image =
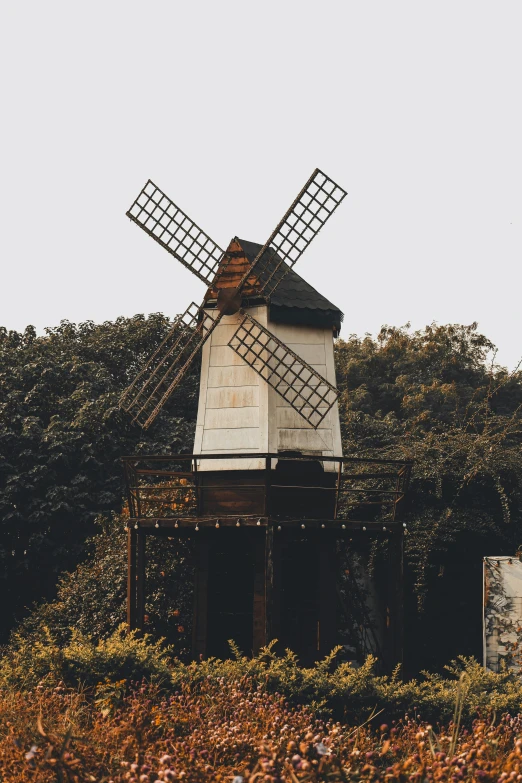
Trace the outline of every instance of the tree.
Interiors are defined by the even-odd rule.
[[[336,345],[338,383],[342,391],[341,416],[345,454],[414,459],[414,467],[407,519],[406,553],[408,585],[406,596],[415,596],[416,606],[410,601],[407,616],[411,650],[415,648],[423,665],[435,665],[458,653],[481,654],[481,565],[484,554],[514,553],[520,543],[522,468],[522,372],[509,373],[495,364],[494,346],[472,325],[427,326],[423,331],[410,333],[407,328],[383,328],[377,339],[352,337]]]
[[[24,334],[0,332],[0,505],[1,565],[6,581],[2,607],[4,635],[31,602],[52,596],[60,573],[72,572],[61,578],[57,601],[39,610],[39,620],[53,623],[61,633],[72,623],[103,635],[123,617],[125,558],[122,522],[112,515],[121,511],[123,490],[120,457],[126,453],[170,453],[192,451],[199,369],[196,365],[148,433],[132,426],[117,406],[118,396],[171,325],[159,314],[98,325],[63,323],[40,338],[29,327]],[[384,327],[377,339],[352,337],[336,344],[336,368],[341,397],[341,421],[345,455],[414,459],[414,470],[406,519],[407,649],[416,653],[411,668],[438,665],[460,653],[481,655],[481,560],[484,555],[514,553],[521,543],[522,439],[522,372],[509,373],[495,364],[494,346],[473,325],[429,326],[413,334],[406,328]],[[151,547],[148,578],[151,588],[147,607],[150,629],[184,646],[189,622],[189,553],[172,546],[172,552],[156,558]],[[373,543],[369,567],[383,555],[378,545]],[[101,514],[106,520],[95,539],[95,518]]]
[[[0,573],[4,581],[0,611],[0,634],[5,637],[16,618],[20,618],[31,603],[53,595],[59,573],[72,569],[83,556],[86,539],[94,533],[94,521],[99,514],[107,516],[122,509],[123,476],[120,458],[128,453],[176,453],[192,451],[197,405],[198,367],[195,363],[175,398],[169,402],[151,430],[145,433],[118,409],[119,396],[172,325],[164,315],[154,313],[147,318],[139,315],[97,325],[91,322],[75,325],[65,321],[39,338],[31,326],[23,334],[0,330]]]

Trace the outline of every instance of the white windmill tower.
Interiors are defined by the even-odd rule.
[[[252,542],[251,572],[256,574],[248,616],[253,619],[245,646],[256,650],[273,635],[268,629],[273,553],[270,537],[278,518],[299,520],[298,528],[305,527],[302,518],[314,519],[317,528],[326,527],[319,520],[334,519],[342,453],[334,362],[334,340],[340,329],[343,314],[293,271],[294,265],[347,193],[317,168],[263,246],[235,237],[224,251],[154,184],[149,180],[127,213],[130,218],[208,286],[201,306],[192,303],[122,396],[120,405],[144,428],[149,427],[185,375],[196,354],[202,349],[200,389],[193,464],[197,477],[198,517],[215,527],[265,525],[265,540],[250,535],[261,533],[257,527],[245,532],[240,545],[228,539],[234,570],[231,578],[221,570],[211,589],[209,546],[218,562],[218,548],[227,536],[221,532],[218,540],[198,536],[202,578],[196,578],[196,593],[201,593],[196,625],[195,654],[221,654],[221,648],[206,644],[213,637],[238,639],[238,623],[214,633],[209,624],[215,616],[225,625],[225,615],[209,608],[228,578],[231,588],[222,602],[229,607],[236,600],[237,564],[247,561],[249,535]],[[335,594],[331,553],[335,539],[324,535],[319,546],[312,535],[303,553],[311,562],[310,571],[320,571],[319,583],[301,569],[305,589],[310,587],[310,610],[305,621],[308,637],[302,648],[314,649],[322,626],[320,650],[328,650],[335,626],[329,608],[335,599],[319,600],[319,596]]]
[[[126,214],[175,257],[209,286],[201,307],[192,303],[122,397],[121,406],[147,429],[180,382],[198,351],[202,349],[200,393],[194,453],[202,456],[229,453],[230,460],[216,462],[201,459],[198,467],[201,472],[260,471],[266,466],[258,454],[294,452],[315,457],[342,455],[332,341],[340,329],[342,313],[292,270],[295,263],[347,193],[317,168],[263,246],[234,238],[224,252],[158,188],[149,180]],[[252,460],[234,459],[234,453],[252,453]]]

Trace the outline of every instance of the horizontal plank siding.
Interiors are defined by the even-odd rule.
[[[262,460],[254,458],[255,452],[300,451],[322,455],[337,453],[340,435],[337,406],[326,416],[318,429],[314,430],[303,417],[228,345],[241,319],[240,314],[223,318],[203,350],[200,395],[196,433],[197,453],[230,453],[231,459],[219,466],[220,470],[263,470]],[[330,329],[268,322],[268,309],[264,305],[247,309],[250,313],[273,332],[285,345],[323,377],[332,381],[333,359],[333,335]],[[234,459],[233,453],[252,452],[253,458],[247,463]],[[198,468],[203,471],[216,470],[210,461],[202,459]],[[299,391],[300,383],[279,385],[283,394],[287,389]],[[320,385],[316,391],[321,394],[327,392],[327,387]],[[309,399],[312,404],[321,402],[315,395]],[[291,367],[294,360],[289,356],[284,360]]]
[[[220,367],[212,366],[208,367],[208,388],[235,387],[258,385],[259,376],[254,370],[241,362],[241,366]]]
[[[254,386],[226,387],[207,388],[206,409],[223,408],[259,407],[259,385]]]
[[[317,451],[321,453],[327,450],[331,450],[333,446],[333,437],[331,429],[278,429],[278,450],[296,450],[305,452],[310,451]]]
[[[252,428],[237,428],[209,429],[204,429],[202,451],[212,450],[219,452],[227,452],[232,449],[243,449],[247,451],[251,449],[255,449],[259,450],[259,427]]]
[[[259,407],[231,407],[229,408],[207,408],[205,419],[205,430],[248,428],[259,428]]]

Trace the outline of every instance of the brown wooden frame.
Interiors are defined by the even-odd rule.
[[[360,529],[377,530],[399,523],[399,510],[405,499],[412,468],[411,461],[344,457],[307,456],[288,453],[228,453],[222,454],[155,456],[136,456],[123,458],[130,521],[139,528],[144,527],[179,528],[222,524],[266,526],[271,521],[286,525],[306,525],[342,529]],[[219,468],[219,462],[233,459],[238,461],[263,460],[264,468],[260,471],[247,471],[253,476],[251,485],[243,483],[242,490],[254,489],[263,496],[262,508],[251,514],[244,513],[239,505],[228,512],[208,515],[201,512],[200,496],[202,491],[201,475],[219,476],[218,472],[200,472],[197,466],[198,460],[214,461]],[[302,514],[295,516],[276,513],[272,502],[277,491],[315,492],[335,502],[329,506],[333,509],[332,514],[323,516]],[[335,471],[324,475],[332,476],[333,486],[312,485],[308,482],[290,485],[278,483],[274,463],[286,460],[296,464],[317,463],[335,463]],[[353,496],[359,516],[342,514],[342,499],[348,496]],[[360,512],[372,505],[379,513],[377,522]],[[237,481],[229,484],[222,483],[212,488],[224,491],[238,488]],[[167,510],[151,508],[159,496]],[[186,496],[191,495],[191,503],[187,505]]]

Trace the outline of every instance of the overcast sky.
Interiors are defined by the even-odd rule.
[[[0,125],[1,275],[0,324],[20,331],[30,322],[40,331],[64,319],[101,321],[160,310],[173,316],[204,296],[204,285],[125,217],[125,212],[149,176],[223,247],[233,235],[263,243],[316,165],[348,190],[347,198],[299,262],[296,270],[345,312],[343,335],[376,333],[382,325],[475,322],[499,346],[499,360],[512,368],[522,354],[520,303],[522,232],[522,2],[403,1],[399,0],[236,2],[96,0],[73,2],[4,0],[0,7],[1,121]]]

